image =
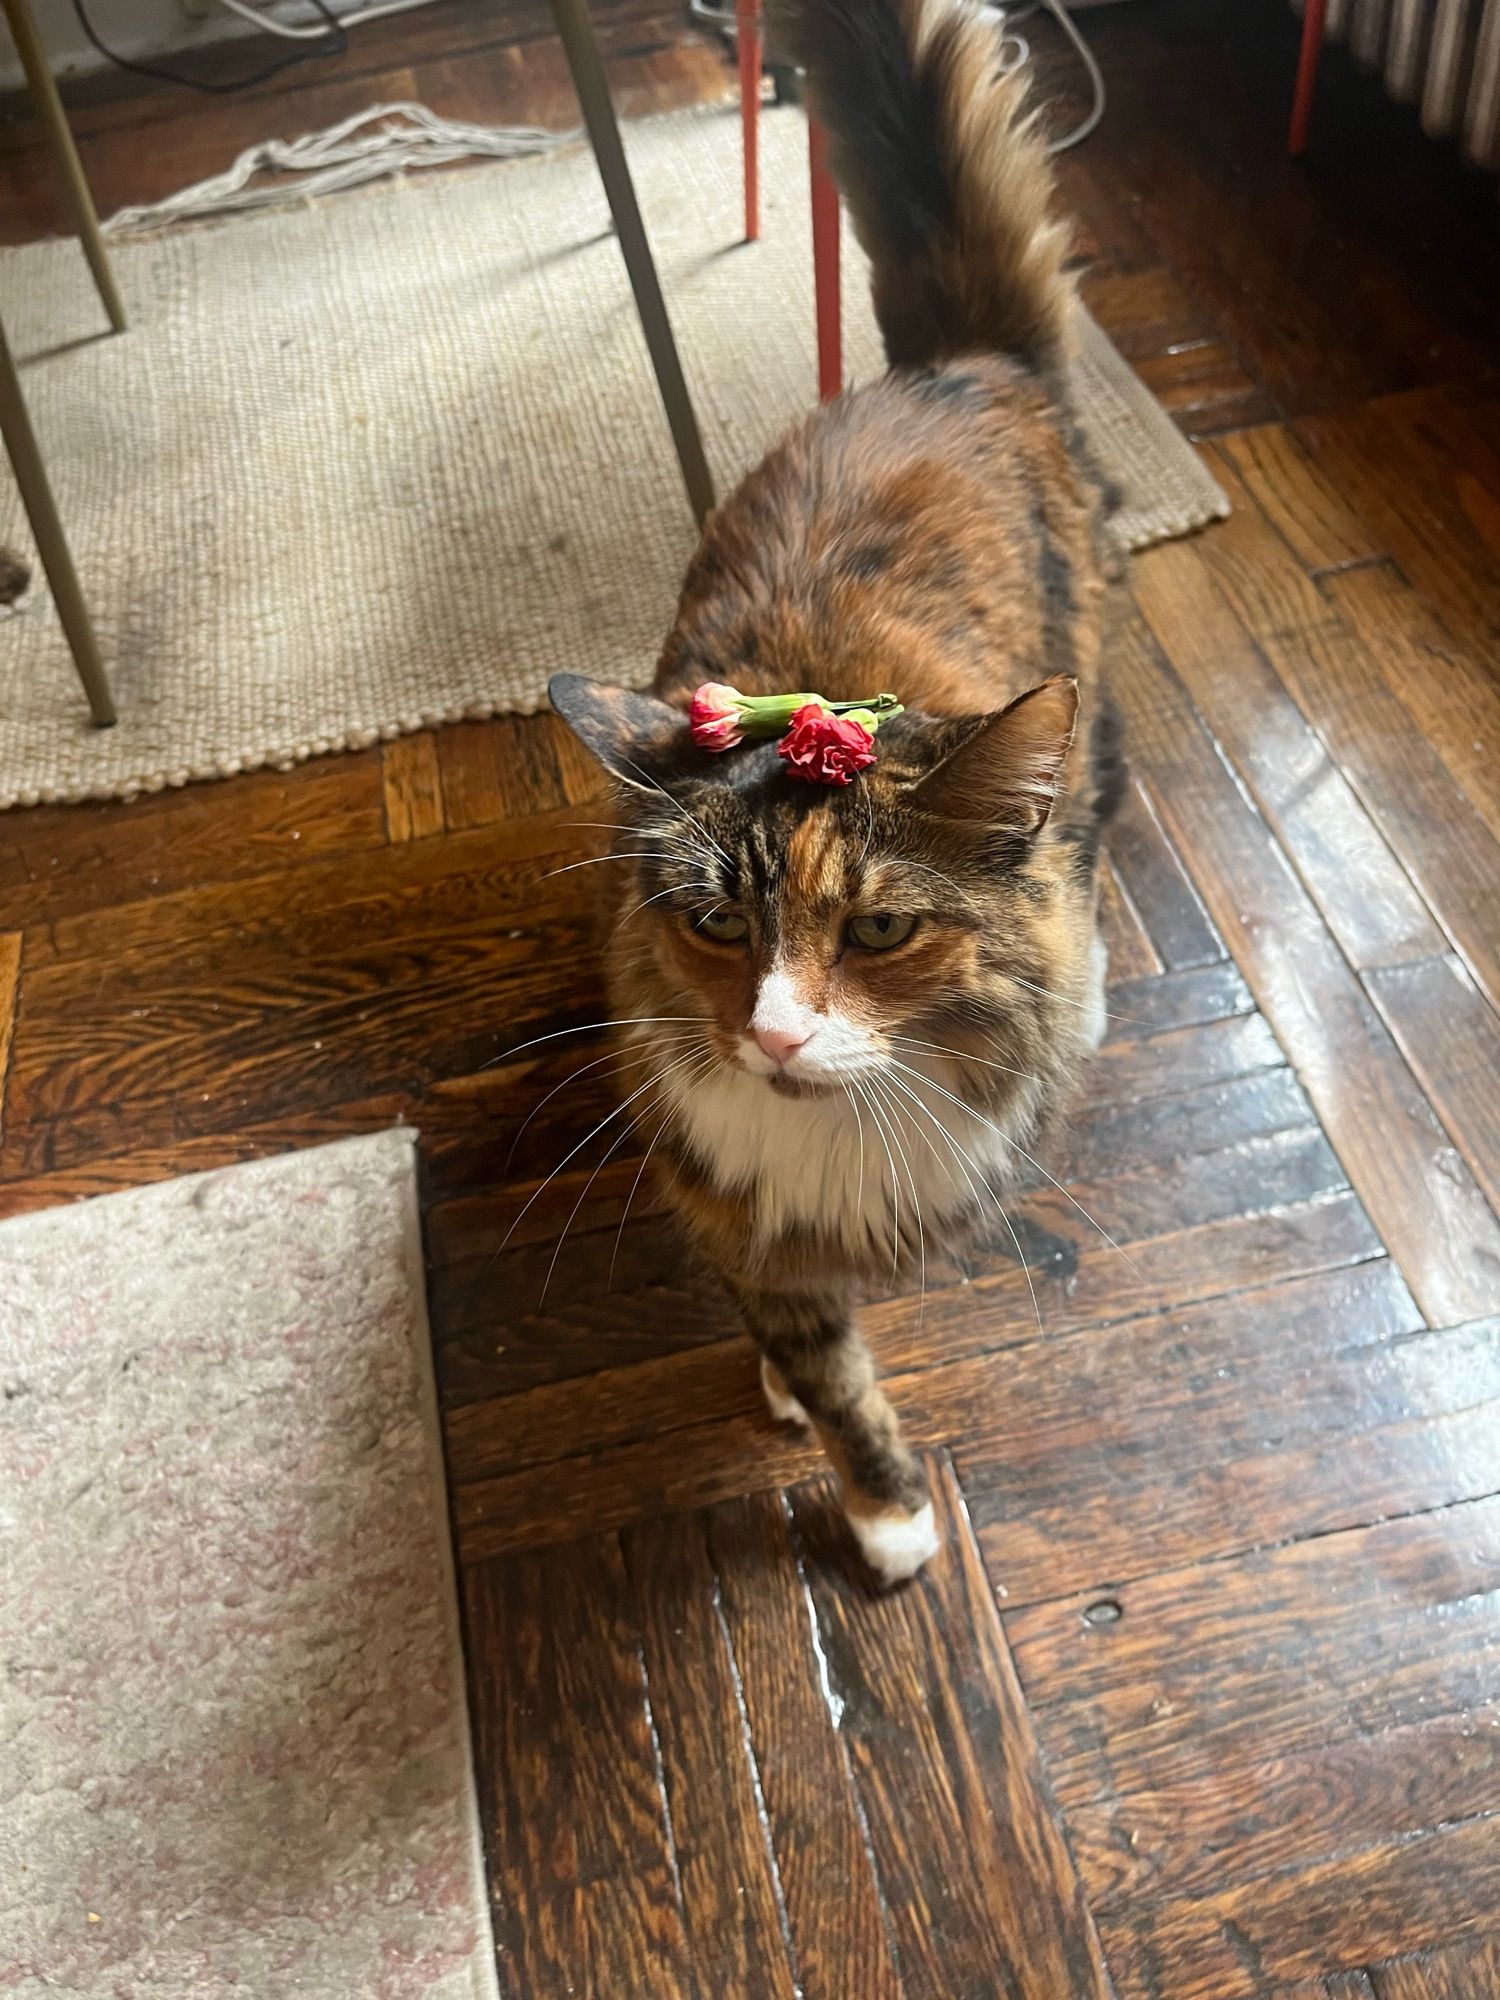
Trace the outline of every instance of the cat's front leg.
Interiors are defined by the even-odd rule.
[[[761,1350],[767,1401],[777,1419],[795,1421],[800,1411],[814,1425],[840,1478],[847,1517],[865,1559],[884,1583],[894,1584],[912,1576],[940,1546],[925,1473],[901,1436],[897,1417],[877,1384],[874,1360],[852,1321],[847,1298],[835,1295],[739,1290],[738,1296],[748,1327]]]

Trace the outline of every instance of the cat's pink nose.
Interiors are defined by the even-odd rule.
[[[776,1030],[756,1028],[752,1030],[755,1041],[765,1054],[783,1067],[797,1051],[810,1039],[810,1035]]]

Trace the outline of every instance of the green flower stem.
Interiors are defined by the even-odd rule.
[[[871,698],[832,703],[817,693],[803,692],[783,695],[757,696],[739,695],[738,700],[742,733],[748,737],[778,737],[785,733],[797,712],[808,704],[817,704],[825,713],[856,720],[873,733],[882,722],[902,712],[902,706],[893,694],[883,693]]]

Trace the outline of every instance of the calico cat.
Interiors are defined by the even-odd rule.
[[[651,1080],[638,1099],[670,1201],[695,1244],[723,1277],[760,1349],[765,1393],[776,1418],[814,1424],[837,1468],[853,1533],[876,1575],[890,1583],[913,1574],[938,1546],[923,1468],[903,1440],[851,1311],[856,1287],[918,1270],[944,1244],[1006,1227],[1000,1202],[1102,1035],[1104,954],[1095,925],[1097,845],[1120,786],[1113,719],[1099,680],[1108,495],[1077,427],[1062,374],[1073,303],[1047,155],[1015,76],[998,77],[993,24],[952,0],[805,0],[778,22],[830,140],[842,191],[873,265],[873,293],[890,372],[821,408],[778,446],[711,518],[688,573],[650,695],[560,675],[552,703],[620,784],[620,868],[637,878],[606,954],[611,1011]],[[890,690],[906,709],[878,730],[878,762],[846,786],[799,783],[769,741],[711,754],[694,743],[686,712],[706,681],[758,695],[811,689],[836,702]]]

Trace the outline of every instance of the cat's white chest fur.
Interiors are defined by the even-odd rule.
[[[721,1187],[750,1195],[757,1233],[770,1238],[799,1225],[845,1242],[852,1250],[889,1245],[898,1213],[907,1234],[914,1208],[928,1226],[982,1199],[982,1173],[994,1174],[1012,1154],[1000,1132],[975,1115],[948,1103],[931,1087],[914,1083],[927,1109],[921,1110],[886,1086],[865,1094],[794,1097],[772,1088],[764,1077],[724,1068],[708,1081],[674,1089],[676,1115],[694,1150]]]

